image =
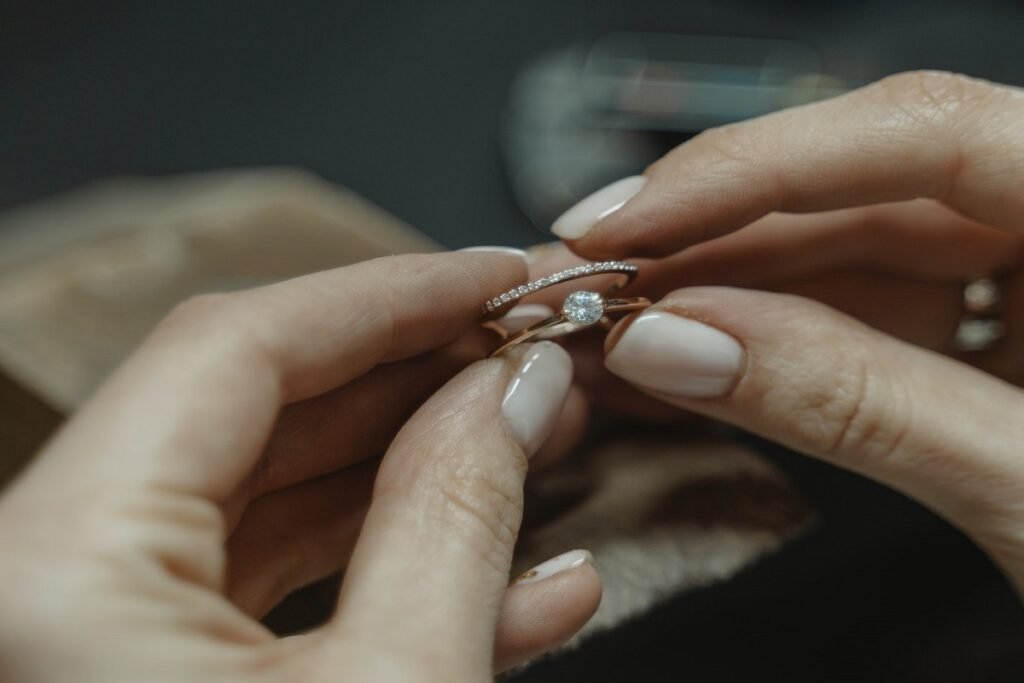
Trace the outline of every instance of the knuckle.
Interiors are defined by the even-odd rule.
[[[207,334],[212,330],[227,325],[240,323],[243,317],[238,314],[241,308],[243,295],[239,293],[207,293],[191,297],[177,304],[158,326],[157,332],[161,334],[178,334],[190,336]]]
[[[847,461],[852,465],[868,460],[886,459],[899,450],[908,433],[908,413],[897,404],[901,402],[906,406],[899,383],[893,379],[895,374],[882,371],[884,361],[867,333],[853,334],[844,331],[845,337],[841,353],[830,354],[821,361],[826,365],[815,370],[816,378],[810,378],[806,390],[795,399],[797,403],[793,412],[799,437],[808,449],[829,460]],[[825,349],[835,345],[835,338],[823,340]]]
[[[879,98],[883,104],[889,106],[910,126],[933,128],[943,130],[954,128],[967,114],[986,102],[997,92],[997,88],[990,83],[963,75],[949,72],[924,70],[899,73],[887,77],[868,87],[868,94]]]
[[[701,151],[701,174],[713,180],[731,180],[738,176],[749,178],[759,186],[762,192],[782,203],[793,193],[777,161],[779,157],[779,135],[788,118],[776,118],[772,121],[742,122],[710,129],[697,136]],[[788,117],[789,112],[780,112],[775,116]],[[712,228],[706,237],[718,236]]]
[[[763,158],[763,151],[758,136],[751,134],[750,126],[741,123],[726,125],[705,130],[693,138],[692,145],[705,153],[702,158],[708,170],[713,171],[717,165],[728,165],[732,170],[736,164],[745,167]]]
[[[209,340],[215,337],[218,341],[218,345],[223,344],[234,353],[242,354],[247,351],[270,353],[270,349],[260,324],[261,317],[257,298],[260,288],[227,293],[206,293],[191,297],[178,304],[161,322],[157,329],[157,336],[175,337],[195,341]]]

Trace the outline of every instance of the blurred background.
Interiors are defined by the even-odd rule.
[[[0,14],[0,483],[21,464],[174,302],[197,291],[240,287],[392,252],[488,244],[526,245],[549,240],[547,225],[574,201],[607,182],[633,173],[702,129],[843,92],[894,72],[922,68],[948,69],[1011,84],[1024,84],[1024,4],[1007,0],[714,1],[586,0],[307,2],[98,2],[4,2]],[[748,442],[798,482],[825,524],[779,556],[740,573],[732,582],[668,600],[642,619],[522,674],[521,680],[1019,680],[1024,648],[1024,614],[997,572],[958,532],[890,491],[759,442]]]
[[[560,196],[530,197],[535,186],[565,183],[564,192],[577,194],[600,184],[604,176],[636,170],[662,145],[704,125],[813,97],[814,90],[853,87],[896,71],[926,67],[956,70],[1009,83],[1024,81],[1020,40],[1024,6],[1010,0],[838,0],[819,2],[764,0],[669,1],[641,0],[479,2],[467,0],[361,2],[101,2],[6,2],[0,26],[0,206],[13,206],[100,178],[126,174],[168,174],[225,167],[279,165],[299,166],[355,191],[452,248],[484,242],[523,244],[545,238],[530,223],[548,218]],[[613,168],[607,158],[566,161],[565,145],[585,141],[594,156],[594,129],[649,131],[651,136],[640,141],[615,134],[604,144],[629,148],[630,157]]]

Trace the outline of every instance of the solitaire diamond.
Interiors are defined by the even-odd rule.
[[[565,299],[562,309],[562,313],[566,319],[578,325],[585,326],[592,325],[600,321],[604,314],[605,303],[603,298],[599,293],[588,291],[577,291],[572,293]]]

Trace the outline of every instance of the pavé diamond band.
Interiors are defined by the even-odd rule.
[[[619,276],[618,280],[610,287],[605,290],[604,295],[607,296],[619,291],[635,279],[639,269],[635,265],[619,261],[606,261],[595,263],[585,264],[549,275],[524,285],[513,288],[485,303],[482,313],[489,319],[495,318],[510,308],[521,298],[550,286],[584,277],[612,274]]]
[[[510,335],[498,323],[490,322],[484,324],[502,334],[503,342],[491,355],[499,355],[519,344],[534,339],[546,339],[573,333],[599,324],[607,328],[611,328],[612,322],[608,314],[640,310],[649,306],[651,301],[641,297],[623,298],[608,298],[628,284],[637,276],[638,268],[631,264],[615,261],[588,264],[562,271],[513,289],[487,302],[484,307],[484,317],[492,318],[501,313],[523,297],[554,285],[592,275],[615,274],[621,276],[602,294],[594,291],[582,290],[573,292],[566,297],[559,313],[538,322]]]

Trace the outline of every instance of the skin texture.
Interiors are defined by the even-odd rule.
[[[902,74],[835,99],[710,131],[672,151],[647,171],[648,182],[639,193],[569,246],[586,258],[663,257],[644,272],[648,287],[664,295],[654,309],[695,320],[727,333],[744,347],[745,362],[728,389],[719,397],[697,399],[635,387],[664,403],[739,426],[900,489],[958,525],[992,556],[1019,590],[1024,586],[1024,420],[1024,393],[1011,384],[1024,380],[1024,277],[1021,273],[1024,213],[1024,92],[954,75],[930,72]],[[965,279],[1004,272],[1006,341],[993,352],[953,358],[944,355],[961,312],[961,288]],[[633,319],[623,321],[606,340],[606,353],[621,345]]]
[[[591,616],[600,598],[600,580],[590,564],[538,584],[508,588],[512,547],[518,530],[528,456],[505,427],[500,404],[518,357],[479,361],[494,342],[476,327],[480,302],[526,277],[521,255],[476,252],[387,258],[235,294],[202,297],[179,306],[62,431],[0,501],[0,536],[5,550],[0,566],[0,678],[21,681],[490,680],[494,669],[512,666],[568,638]],[[255,620],[291,589],[347,566],[340,606],[328,626],[301,636],[278,640]]]

